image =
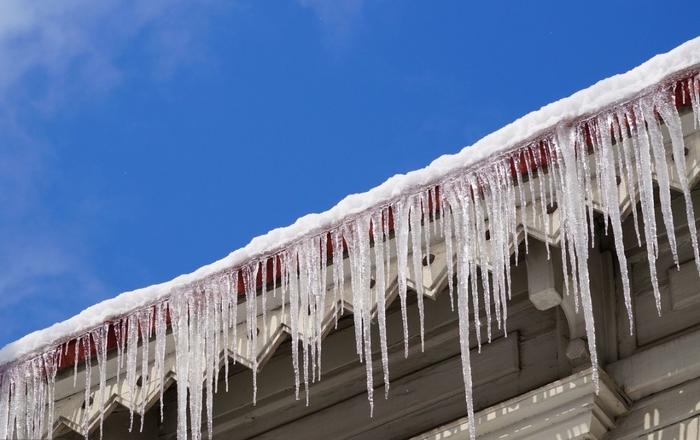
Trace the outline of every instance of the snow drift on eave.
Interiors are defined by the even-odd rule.
[[[8,363],[0,374],[0,435],[42,434],[52,422],[52,381],[66,340],[76,338],[88,357],[94,344],[100,371],[100,397],[104,386],[106,342],[110,319],[126,361],[126,386],[135,387],[138,340],[150,339],[154,327],[156,340],[163,340],[166,312],[171,318],[176,347],[178,383],[178,437],[200,436],[203,389],[206,385],[208,422],[211,433],[212,372],[219,368],[219,332],[227,336],[233,314],[235,323],[237,291],[246,291],[248,348],[255,346],[256,280],[268,270],[269,258],[280,267],[283,296],[289,303],[293,361],[298,394],[301,375],[308,390],[310,360],[313,381],[320,363],[319,310],[324,310],[328,240],[334,243],[332,261],[342,260],[342,242],[346,243],[350,261],[357,352],[367,368],[368,396],[372,405],[371,306],[376,299],[383,368],[388,386],[383,299],[390,217],[395,239],[400,300],[406,336],[406,280],[409,269],[420,278],[423,247],[430,242],[429,220],[445,240],[449,271],[456,267],[457,285],[449,287],[456,290],[468,415],[473,414],[469,352],[469,310],[478,311],[480,302],[485,305],[486,333],[490,341],[492,304],[498,328],[505,329],[510,286],[510,248],[519,228],[527,225],[517,207],[534,203],[541,217],[547,223],[546,207],[556,204],[562,213],[560,248],[567,290],[583,308],[592,363],[596,366],[595,336],[587,264],[592,229],[593,205],[587,194],[599,193],[602,205],[597,208],[613,232],[628,313],[632,319],[622,235],[617,177],[622,176],[632,198],[638,191],[649,264],[658,308],[660,294],[655,277],[658,249],[652,179],[658,182],[661,216],[677,264],[668,171],[660,122],[666,124],[672,145],[673,163],[683,192],[696,260],[700,261],[685,166],[683,138],[675,101],[677,80],[684,76],[681,84],[692,105],[695,123],[700,121],[700,78],[690,75],[700,63],[700,39],[695,39],[623,75],[615,76],[524,117],[453,156],[443,156],[424,169],[393,178],[365,194],[350,196],[326,213],[306,216],[287,228],[275,230],[213,264],[164,284],[129,292],[90,308],[74,318],[23,338],[0,351],[0,362]],[[421,281],[416,282],[422,341],[423,317]],[[332,277],[337,291],[342,265],[334,265]],[[479,268],[489,268],[489,276],[479,276]],[[85,401],[89,400],[91,389],[85,386]],[[479,312],[473,318],[479,330]],[[142,365],[149,363],[144,350]],[[580,160],[590,153],[594,160]],[[186,422],[189,402],[190,428]],[[480,329],[475,336],[481,344]]]

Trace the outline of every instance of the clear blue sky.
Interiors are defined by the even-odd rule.
[[[0,345],[71,316],[88,306],[123,291],[163,281],[219,258],[274,227],[286,226],[305,213],[326,210],[349,193],[365,191],[392,175],[422,167],[441,154],[453,152],[526,113],[613,74],[627,70],[698,35],[699,1],[516,2],[312,0],[165,1],[69,0],[58,2],[6,0],[0,7]]]

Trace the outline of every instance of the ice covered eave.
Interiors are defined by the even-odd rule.
[[[30,334],[0,350],[0,365],[6,366],[25,360],[100,326],[104,322],[118,319],[133,312],[193,288],[202,281],[278,252],[304,239],[336,227],[361,213],[387,205],[399,198],[439,184],[453,174],[476,168],[504,155],[508,154],[550,132],[559,124],[580,121],[649,92],[658,87],[674,83],[695,73],[700,62],[700,38],[696,38],[666,54],[660,55],[627,73],[609,78],[571,96],[542,108],[487,136],[459,153],[438,158],[426,168],[403,175],[394,176],[383,184],[365,193],[349,196],[333,208],[321,214],[311,214],[301,218],[291,226],[274,230],[263,236],[253,239],[249,245],[212,264],[168,282],[122,294],[115,298],[89,308],[75,317],[44,330]]]
[[[231,330],[228,335],[232,339],[236,334],[236,340],[231,347],[218,353],[220,370],[224,368],[224,361],[227,357],[248,368],[262,369],[283,341],[289,338],[291,326],[288,307],[283,311],[279,291],[269,290],[267,300],[266,321],[261,312],[257,317],[257,326],[260,331],[256,347],[251,357],[246,349],[247,340],[245,316],[246,302],[239,303],[239,316],[236,331]],[[145,409],[157,404],[159,399],[159,385],[161,378],[166,389],[176,382],[174,341],[169,333],[165,360],[165,369],[159,375],[153,361],[149,365],[149,379],[145,387],[138,387],[134,396],[124,384],[122,370],[122,383],[116,383],[116,356],[110,357],[107,369],[107,384],[108,396],[106,406],[107,414],[118,405],[140,412],[142,400],[146,402]],[[85,370],[81,364],[77,378],[78,388],[73,387],[73,370],[66,370],[59,374],[56,390],[58,424],[56,433],[69,429],[81,432],[84,414],[82,385],[85,380]],[[422,279],[424,295],[428,298],[434,298],[439,294],[447,295],[447,264],[445,242],[438,236],[432,236],[430,251],[434,258],[431,264],[423,267]],[[533,238],[557,247],[560,239],[561,210],[556,209],[548,213],[549,227],[545,229],[542,216],[533,207],[539,202],[536,198],[530,206],[518,208],[524,211],[531,248]],[[324,313],[322,332],[324,336],[332,330],[336,319],[341,310],[351,314],[355,308],[351,294],[350,263],[345,259],[344,297],[327,302]],[[688,180],[696,183],[700,177],[700,132],[693,127],[691,112],[682,116],[688,163]],[[387,282],[386,307],[394,303],[398,294],[397,266],[395,248],[395,237],[385,243],[390,251],[390,272],[394,274]],[[618,186],[621,212],[631,215],[625,181],[622,177]],[[519,248],[523,252],[525,236],[523,227],[509,247],[511,255]],[[92,431],[98,428],[100,409],[96,406],[90,409],[88,425]],[[409,275],[407,283],[412,292],[417,290],[417,280]],[[99,387],[97,375],[93,373],[91,386],[94,392]],[[601,206],[600,194],[594,194],[593,201],[596,206]],[[262,297],[256,296],[258,311],[262,306]],[[151,340],[149,352],[155,352],[155,341]],[[372,303],[373,315],[377,313],[377,303]],[[678,180],[678,176],[672,175],[672,187]],[[326,291],[331,292],[333,288],[330,280]],[[225,386],[219,382],[220,389]],[[332,265],[327,269],[332,272]],[[301,334],[300,339],[307,337]]]

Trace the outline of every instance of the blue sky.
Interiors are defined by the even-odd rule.
[[[369,189],[394,174],[422,167],[441,154],[454,152],[520,116],[608,76],[627,70],[698,35],[699,1],[572,2],[500,2],[352,0],[197,1],[66,0],[59,2],[7,0],[0,3],[0,321],[0,345],[73,315],[87,306],[124,291],[163,281],[217,259],[272,228],[287,225],[303,214],[326,210],[347,194]]]

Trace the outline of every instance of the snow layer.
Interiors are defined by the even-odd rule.
[[[333,228],[357,215],[393,202],[400,196],[415,193],[427,186],[435,184],[451,174],[486,163],[488,159],[511,150],[545,131],[551,131],[557,124],[589,116],[614,105],[631,99],[673,75],[700,64],[700,37],[689,41],[665,54],[658,55],[631,71],[605,79],[582,91],[530,113],[455,154],[442,156],[423,169],[392,177],[382,184],[365,193],[349,195],[334,207],[323,213],[306,215],[288,227],[275,229],[264,235],[255,238],[246,246],[211,264],[204,266],[189,274],[179,276],[171,281],[123,293],[116,297],[90,307],[74,317],[45,329],[34,332],[0,349],[0,366],[30,357],[98,327],[103,323],[185,291],[193,283],[228,269],[242,266],[253,259],[276,253],[305,238]]]

